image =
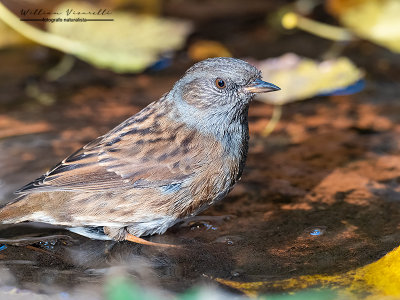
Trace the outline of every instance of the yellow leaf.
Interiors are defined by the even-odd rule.
[[[325,5],[327,11],[331,14],[337,16],[341,15],[343,13],[350,8],[353,8],[361,3],[365,1],[366,0],[326,0]]]
[[[320,274],[301,276],[289,279],[273,281],[247,282],[238,282],[217,278],[216,281],[220,283],[239,290],[250,296],[254,296],[268,289],[280,289],[289,291],[294,290],[304,289],[312,287],[325,288],[341,288],[349,294],[354,293],[368,293],[373,294],[368,298],[375,299],[383,299],[380,297],[377,298],[373,296],[391,296],[400,297],[400,247],[393,250],[377,261],[363,267],[342,274],[328,275],[324,275]]]
[[[86,46],[86,50],[78,54],[77,56],[99,67],[106,68],[110,68],[117,72],[134,71],[141,71],[158,60],[161,53],[170,51],[181,48],[191,28],[190,24],[187,22],[156,17],[148,15],[137,15],[129,13],[119,12],[113,12],[112,17],[114,22],[72,22],[68,24],[61,22],[48,23],[48,30],[52,33],[81,43]],[[54,10],[59,11],[65,11],[69,8],[73,7],[76,11],[96,11],[98,8],[79,2],[65,2]]]
[[[343,11],[339,16],[339,19],[343,25],[347,27],[361,37],[369,40],[388,48],[392,51],[396,52],[400,52],[400,0],[366,0],[358,3],[358,5],[351,6]]]
[[[289,12],[284,15],[281,21],[284,28],[288,29],[292,29],[296,27],[321,37],[337,41],[345,41],[354,40],[353,35],[366,39],[385,47],[394,52],[400,52],[400,17],[400,0],[327,0],[326,8],[332,15],[336,16],[344,27],[339,27],[322,23],[299,15],[293,12]]]
[[[13,46],[23,44],[27,44],[29,41],[21,35],[16,32],[9,27],[3,22],[0,19],[0,48],[3,48],[9,46]]]
[[[121,12],[112,12],[113,21],[87,22],[67,22],[63,19],[90,18],[86,15],[66,15],[66,11],[72,9],[79,12],[88,12],[98,11],[99,8],[80,2],[65,2],[54,11],[65,13],[55,16],[63,22],[50,22],[48,28],[49,32],[41,30],[21,21],[0,2],[0,18],[17,32],[38,43],[78,57],[98,67],[111,69],[117,72],[139,72],[157,61],[162,53],[170,52],[181,47],[191,30],[191,22],[162,18],[147,15],[139,15]]]
[[[305,99],[322,93],[326,93],[344,88],[360,80],[363,76],[363,72],[358,69],[348,58],[342,57],[330,60],[319,62],[311,59],[300,57],[293,53],[289,53],[280,57],[265,60],[256,64],[261,71],[264,79],[269,82],[272,82],[281,88],[280,92],[261,94],[257,99],[268,103],[280,105],[287,103]]]

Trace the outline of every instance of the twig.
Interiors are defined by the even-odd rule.
[[[270,135],[275,128],[279,121],[281,117],[282,113],[282,105],[275,105],[274,108],[272,115],[272,116],[269,122],[262,132],[261,135],[264,137],[266,137]]]

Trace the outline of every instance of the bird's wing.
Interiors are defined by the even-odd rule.
[[[182,125],[159,115],[156,120],[153,112],[147,115],[145,110],[125,121],[107,134],[98,138],[68,157],[44,175],[18,190],[17,193],[27,193],[47,191],[103,191],[130,188],[141,188],[173,185],[181,182],[193,175],[197,168],[206,161],[209,151],[194,151],[193,146],[205,141],[199,133],[188,129]]]

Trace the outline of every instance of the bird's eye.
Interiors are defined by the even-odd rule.
[[[216,86],[220,89],[222,89],[226,87],[225,81],[220,78],[217,78],[215,82]]]

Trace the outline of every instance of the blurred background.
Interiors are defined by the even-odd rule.
[[[228,299],[252,296],[270,299],[338,299],[400,297],[399,255],[397,247],[400,239],[400,17],[400,0],[300,0],[296,1],[230,0],[114,0],[70,2],[42,0],[4,1],[0,3],[0,200],[3,204],[13,199],[13,191],[39,176],[66,156],[98,136],[103,134],[168,91],[189,66],[208,57],[229,56],[244,59],[261,69],[264,79],[281,87],[282,91],[264,95],[252,103],[249,114],[251,140],[247,163],[242,179],[225,200],[204,212],[198,219],[176,225],[163,235],[150,237],[151,241],[181,244],[184,248],[167,250],[140,245],[89,240],[59,228],[25,225],[0,226],[0,296],[4,299],[177,299]]]

